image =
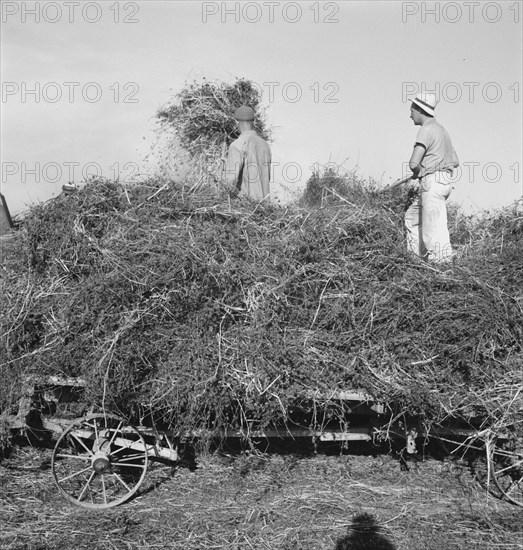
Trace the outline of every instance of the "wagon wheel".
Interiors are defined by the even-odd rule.
[[[512,503],[523,507],[523,437],[514,436],[507,439],[501,438],[492,441],[487,444],[489,461],[493,479],[495,484],[504,497]]]
[[[495,497],[503,500],[504,496],[494,481],[493,471],[491,467],[492,461],[489,459],[488,446],[484,450],[472,458],[471,465],[472,471],[476,479],[482,487]]]
[[[77,505],[93,509],[101,509],[115,506],[125,501],[135,494],[143,482],[147,470],[148,462],[147,448],[143,437],[134,426],[126,426],[124,420],[115,416],[99,414],[94,414],[77,420],[61,435],[55,446],[52,457],[52,470],[55,482],[58,488],[67,499]]]

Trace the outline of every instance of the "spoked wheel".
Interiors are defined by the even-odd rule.
[[[479,452],[473,459],[471,463],[472,471],[475,477],[481,486],[496,498],[501,499],[505,496],[502,494],[494,480],[494,477],[491,465],[492,461],[489,459],[488,452],[479,453]]]
[[[52,471],[56,485],[63,495],[73,503],[87,508],[98,509],[108,508],[122,503],[135,494],[144,480],[148,464],[147,448],[143,436],[132,426],[125,425],[124,419],[109,415],[95,414],[77,420],[59,437],[52,456]]]
[[[494,440],[488,444],[488,454],[491,472],[495,484],[504,498],[516,505],[523,507],[523,439],[520,437],[514,437],[507,440]]]

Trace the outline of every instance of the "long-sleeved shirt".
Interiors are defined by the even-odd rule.
[[[269,199],[270,187],[271,152],[268,144],[253,130],[243,131],[235,141],[230,144],[224,172],[224,176],[227,184],[237,188],[240,192],[256,200]]]

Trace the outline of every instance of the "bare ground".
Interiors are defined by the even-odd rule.
[[[92,511],[71,505],[58,492],[53,483],[50,467],[51,450],[19,446],[0,466],[1,493],[0,506],[0,547],[7,550],[88,549],[155,549],[358,550],[362,549],[385,550],[512,550],[523,549],[522,510],[489,495],[474,478],[469,467],[464,462],[432,459],[410,464],[409,471],[402,470],[398,461],[389,455],[320,454],[218,453],[199,456],[195,467],[153,464],[138,496],[128,503],[108,510]]]

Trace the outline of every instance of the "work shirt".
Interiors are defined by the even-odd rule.
[[[249,130],[242,133],[229,147],[224,173],[225,179],[228,185],[236,187],[240,192],[256,200],[268,200],[270,192],[269,184],[270,180],[271,152],[268,144],[253,130]]]
[[[421,162],[421,169],[419,173],[420,178],[439,171],[445,171],[450,173],[460,164],[456,153],[452,145],[450,137],[446,130],[433,118],[423,124],[419,130],[416,139],[416,144],[422,145],[425,150],[425,154]]]

